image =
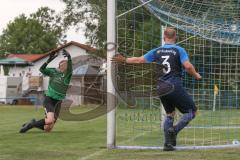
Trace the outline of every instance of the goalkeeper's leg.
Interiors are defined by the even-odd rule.
[[[29,122],[24,124],[20,131],[20,133],[24,133],[33,128],[37,128],[43,130],[47,132],[50,132],[53,128],[56,121],[59,115],[61,107],[61,101],[54,100],[49,97],[46,97],[44,101],[44,106],[45,110],[46,118],[42,119],[37,121],[34,119]]]
[[[49,112],[48,114],[47,112],[47,115],[45,119],[42,119],[37,121],[34,119],[33,119],[29,122],[24,124],[20,130],[19,132],[22,133],[24,133],[28,131],[33,128],[37,128],[43,130],[47,131],[45,132],[50,132],[52,129],[54,125],[55,121],[54,117],[54,113],[53,112]]]

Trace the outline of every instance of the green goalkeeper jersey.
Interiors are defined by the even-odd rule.
[[[61,72],[54,68],[47,68],[48,63],[45,63],[41,66],[40,71],[42,73],[45,75],[50,77],[49,82],[48,89],[46,93],[46,95],[54,99],[58,100],[62,100],[65,98],[69,84],[71,80],[72,74],[72,63],[71,59],[68,59],[67,70],[65,73]]]

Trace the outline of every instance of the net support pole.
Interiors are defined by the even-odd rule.
[[[214,93],[213,106],[213,112],[217,111],[216,110],[216,95]]]
[[[219,90],[216,84],[214,86],[214,94],[213,107],[213,112],[217,111],[216,110],[216,101],[217,95]]]
[[[161,127],[164,128],[164,122],[166,115],[165,109],[164,108],[162,104],[162,102],[160,107],[161,109]],[[164,30],[167,28],[165,26],[161,26],[161,36],[162,34],[161,39],[161,45],[164,45],[165,44],[164,37]]]
[[[116,4],[115,0],[107,0],[107,49],[107,107],[108,111],[107,116],[107,149],[111,149],[115,148],[116,144],[116,112],[115,105],[116,107],[115,90],[113,81],[114,79],[111,73],[114,73],[114,67],[111,62],[111,58],[116,54],[116,10]]]

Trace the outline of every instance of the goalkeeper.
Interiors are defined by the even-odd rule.
[[[197,109],[195,105],[191,96],[189,96],[187,92],[183,86],[182,77],[182,65],[187,72],[198,80],[202,78],[200,74],[196,72],[194,66],[190,63],[188,55],[184,49],[176,45],[176,29],[169,27],[164,31],[164,37],[165,45],[154,49],[150,51],[143,56],[139,57],[126,58],[118,54],[111,60],[114,62],[120,62],[132,64],[137,63],[147,63],[156,62],[157,64],[161,64],[165,66],[163,69],[163,74],[158,79],[158,92],[161,93],[164,88],[166,88],[166,84],[171,84],[173,87],[173,91],[169,93],[164,94],[159,94],[161,100],[165,110],[167,114],[166,118],[164,122],[164,133],[165,141],[163,151],[170,151],[175,150],[174,146],[176,146],[176,136],[183,128],[187,126],[190,121],[195,118],[195,116]],[[175,107],[183,114],[181,118],[177,124],[173,126],[175,114]]]
[[[21,129],[19,133],[24,133],[33,128],[36,128],[49,132],[52,130],[57,119],[58,118],[61,107],[61,103],[64,98],[65,98],[67,90],[68,89],[72,74],[72,62],[70,54],[65,50],[63,50],[63,55],[69,59],[67,60],[63,60],[59,63],[59,67],[58,69],[52,68],[47,68],[47,66],[51,61],[57,57],[55,54],[51,54],[49,58],[46,63],[45,63],[41,66],[40,71],[43,75],[48,76],[50,77],[49,82],[48,90],[47,90],[43,104],[45,111],[46,117],[43,119],[37,121],[33,119],[29,122],[24,124]]]

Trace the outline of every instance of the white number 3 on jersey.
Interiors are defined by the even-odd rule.
[[[168,59],[171,57],[169,56],[161,56],[162,60],[163,58],[164,60],[162,64],[168,67],[167,68],[166,70],[164,67],[163,72],[166,74],[170,73],[171,69],[170,62],[169,64]]]

